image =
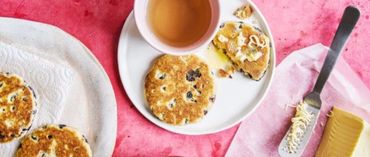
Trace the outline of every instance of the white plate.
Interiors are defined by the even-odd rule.
[[[252,2],[236,0],[231,1],[221,0],[222,12],[221,17],[221,22],[228,21],[239,21],[232,14],[236,9],[247,2],[251,4],[255,11],[253,17],[246,22],[260,28],[270,37],[272,44],[270,65],[263,79],[257,82],[250,79],[240,74],[235,74],[233,79],[216,79],[217,90],[216,101],[203,120],[198,123],[182,126],[172,126],[160,121],[152,115],[150,110],[147,106],[143,95],[144,89],[144,78],[153,60],[161,54],[150,46],[142,37],[138,31],[132,13],[127,19],[121,33],[118,51],[119,70],[121,79],[127,94],[138,110],[148,119],[155,124],[163,128],[176,133],[192,135],[208,134],[218,132],[231,127],[235,125],[247,117],[259,105],[269,89],[273,76],[275,65],[275,51],[274,42],[269,28],[264,18],[260,12]],[[206,51],[197,54],[204,58]]]
[[[98,157],[107,156],[111,156],[115,145],[117,117],[116,103],[112,86],[107,75],[97,60],[88,49],[79,41],[70,35],[59,29],[50,25],[18,19],[6,18],[0,18],[0,40],[9,43],[13,43],[29,50],[29,52],[42,57],[48,61],[60,64],[68,64],[77,75],[77,79],[73,80],[73,86],[70,93],[66,96],[65,106],[60,119],[58,122],[62,124],[66,124],[77,129],[86,135],[92,150],[94,156]]]

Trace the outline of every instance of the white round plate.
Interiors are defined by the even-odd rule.
[[[208,134],[218,132],[231,127],[235,125],[247,117],[259,105],[269,89],[273,76],[275,65],[275,50],[273,38],[269,28],[264,18],[256,6],[250,1],[233,0],[233,1],[220,0],[221,6],[221,22],[230,21],[241,21],[232,15],[236,9],[244,4],[249,3],[253,7],[254,11],[253,17],[244,22],[254,25],[259,28],[267,34],[271,40],[272,44],[270,65],[264,77],[259,81],[254,81],[246,77],[239,73],[233,75],[233,79],[221,78],[216,78],[216,84],[217,88],[216,101],[205,117],[199,123],[182,126],[173,126],[160,121],[153,115],[147,106],[144,96],[144,78],[154,59],[162,54],[150,46],[142,37],[138,31],[132,13],[127,19],[121,33],[118,50],[118,54],[119,70],[121,79],[127,94],[138,110],[148,119],[155,124],[165,129],[176,133],[192,135]],[[206,50],[196,53],[207,61],[205,57]]]
[[[96,157],[111,156],[115,145],[116,135],[117,114],[116,103],[114,93],[109,79],[103,68],[87,47],[86,47],[78,40],[56,27],[50,25],[24,20],[9,18],[0,18],[0,41],[5,41],[30,50],[29,53],[33,53],[53,63],[61,65],[67,64],[77,74],[65,99],[64,108],[58,123],[67,125],[76,128],[81,132],[86,135],[92,150],[93,156]]]

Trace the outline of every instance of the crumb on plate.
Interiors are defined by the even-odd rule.
[[[235,16],[240,19],[243,20],[248,18],[252,15],[253,11],[250,5],[246,4],[248,5],[244,5],[236,10],[234,13]]]

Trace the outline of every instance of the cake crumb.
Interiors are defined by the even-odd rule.
[[[235,71],[235,68],[233,66],[229,66],[224,69],[220,69],[217,71],[217,75],[222,78],[226,78],[227,77],[231,79],[232,79],[232,75]]]
[[[223,78],[230,77],[230,75],[223,69],[219,69],[217,74],[218,74],[219,77]]]
[[[243,20],[248,18],[252,15],[253,11],[250,5],[243,5],[243,6],[237,9],[234,13],[235,16],[240,19]]]

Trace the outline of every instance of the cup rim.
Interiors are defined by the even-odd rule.
[[[174,47],[164,43],[157,38],[151,31],[147,23],[148,22],[143,22],[143,17],[138,16],[142,15],[146,16],[146,10],[144,14],[138,13],[143,11],[138,9],[143,7],[138,5],[144,1],[140,0],[135,0],[134,5],[134,19],[140,34],[149,45],[160,52],[160,53],[174,55],[186,55],[196,53],[201,49],[208,45],[211,41],[215,35],[218,30],[218,27],[220,23],[221,15],[220,5],[219,0],[208,0],[211,6],[211,21],[209,26],[207,30],[202,37],[192,44],[188,46],[182,47]],[[146,8],[149,0],[145,0],[144,4]],[[142,22],[137,22],[141,20]]]

